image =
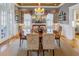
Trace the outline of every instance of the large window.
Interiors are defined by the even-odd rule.
[[[4,28],[6,25],[6,18],[5,15],[6,17],[6,12],[4,11],[2,11],[1,14],[1,24]]]
[[[47,33],[53,33],[53,14],[48,14],[46,18],[46,23],[47,29]]]
[[[25,27],[24,27],[26,35],[27,34],[31,33],[31,28],[32,22],[32,18],[30,14],[24,14],[24,23]]]
[[[16,25],[17,27],[16,23],[15,18],[15,4],[11,3],[0,3],[0,40],[4,40],[7,39],[11,36],[15,35],[17,31],[16,29],[17,29]]]

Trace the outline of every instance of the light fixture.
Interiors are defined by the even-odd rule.
[[[35,14],[40,15],[44,14],[44,8],[41,8],[40,3],[38,3],[38,8],[35,8],[35,10],[34,8]]]

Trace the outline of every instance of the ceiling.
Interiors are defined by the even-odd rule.
[[[16,3],[20,6],[38,6],[38,3]],[[58,6],[62,3],[40,3],[41,6]]]
[[[61,6],[62,5],[64,4],[62,3],[40,3],[41,8],[42,7],[49,8],[57,8]],[[19,7],[31,7],[32,8],[40,6],[39,5],[39,3],[17,3],[15,4]]]

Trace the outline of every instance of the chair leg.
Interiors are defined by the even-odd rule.
[[[20,40],[20,48],[21,46],[21,38]]]
[[[45,52],[43,49],[43,56],[45,56],[44,52]]]
[[[54,55],[54,48],[53,50],[53,57]]]
[[[39,49],[37,52],[37,56],[39,56]]]
[[[23,45],[23,41],[22,39],[22,43]]]
[[[27,50],[27,56],[29,56],[29,50]]]
[[[59,40],[59,48],[60,46],[60,38]]]

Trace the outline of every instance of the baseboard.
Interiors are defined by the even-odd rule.
[[[19,34],[17,33],[15,34],[17,35],[11,36],[6,40],[0,42],[0,46],[1,45],[8,43],[10,40],[14,39],[18,39],[19,38]]]

